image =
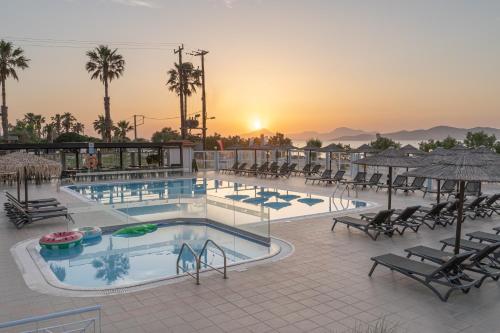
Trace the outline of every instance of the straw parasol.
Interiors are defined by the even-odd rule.
[[[353,162],[353,163],[363,165],[389,167],[388,180],[388,209],[391,209],[392,193],[392,175],[393,167],[416,168],[414,167],[424,166],[425,164],[422,160],[414,157],[408,156],[403,152],[398,149],[392,148],[388,148],[380,153],[375,155],[363,158],[359,160]]]
[[[373,147],[367,144],[364,144],[359,147],[350,151],[353,153],[363,153],[361,154],[376,153],[380,151],[380,150]]]
[[[427,154],[423,151],[419,149],[418,149],[410,144],[408,144],[403,147],[399,149],[402,152],[409,155],[424,155]]]
[[[447,180],[454,180],[459,182],[458,201],[459,199],[455,245],[454,253],[457,254],[460,248],[461,226],[462,222],[465,185],[465,181],[496,182],[500,182],[500,156],[496,156],[475,150],[458,149],[459,153],[447,156],[442,156],[439,162],[410,171],[408,174],[412,176],[416,176]]]
[[[62,169],[61,163],[35,155],[21,152],[15,152],[0,157],[0,172],[9,172],[17,174],[17,192],[18,200],[20,200],[20,184],[21,178],[24,178],[25,188],[25,204],[28,205],[28,179],[33,177],[40,178],[60,177]]]
[[[339,155],[342,153],[346,152],[346,150],[339,144],[333,143],[329,145],[319,149],[318,151],[328,153],[329,155],[329,168],[331,171],[331,167],[332,153],[338,153]]]

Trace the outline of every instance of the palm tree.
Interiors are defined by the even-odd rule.
[[[103,115],[99,115],[98,118],[99,119],[94,120],[93,125],[94,130],[99,134],[100,134],[103,140],[104,140],[107,138],[105,137],[106,133],[106,123],[105,118]],[[111,125],[113,128],[113,124],[111,121]]]
[[[73,132],[77,133],[78,134],[84,134],[84,131],[85,127],[83,123],[77,122],[74,124],[73,125],[73,129],[72,127]]]
[[[123,120],[118,122],[114,128],[114,133],[115,137],[117,137],[121,139],[126,139],[127,135],[128,132],[134,129],[135,128],[129,124],[131,123],[125,120]]]
[[[87,52],[86,54],[89,58],[89,60],[86,64],[86,69],[91,75],[91,79],[99,79],[104,84],[105,92],[104,102],[105,118],[105,128],[104,139],[109,142],[111,141],[111,135],[112,123],[110,113],[110,98],[108,92],[109,87],[108,86],[113,79],[118,79],[123,74],[125,63],[122,55],[118,54],[117,49],[111,50],[108,46],[100,45],[93,50]]]
[[[61,123],[65,133],[69,133],[73,125],[73,124],[76,120],[76,118],[69,112],[65,112],[61,117]]]
[[[169,90],[174,92],[178,95],[183,94],[183,110],[181,110],[181,118],[184,123],[185,124],[181,124],[181,128],[184,138],[186,133],[186,126],[185,122],[187,118],[187,97],[189,97],[196,92],[197,87],[201,86],[201,78],[202,74],[201,70],[194,68],[193,64],[189,62],[184,62],[186,63],[182,63],[182,71],[178,63],[174,63],[174,68],[170,69],[167,73],[168,77],[167,84]],[[183,74],[181,79],[179,73]]]
[[[6,82],[7,78],[11,77],[18,81],[18,76],[16,70],[18,68],[23,70],[29,67],[28,63],[31,61],[24,56],[24,51],[20,48],[15,48],[11,42],[7,42],[3,40],[0,40],[0,83],[2,90],[2,99],[1,112],[3,135],[4,140],[8,140],[8,128],[9,124],[8,119],[8,108],[6,104]]]
[[[44,126],[43,131],[46,139],[49,143],[53,142],[55,132],[55,124],[53,123],[49,123]]]
[[[60,135],[62,131],[62,116],[59,114],[55,114],[55,115],[51,117],[52,123],[54,126],[54,128],[56,135]]]
[[[35,115],[34,122],[34,128],[36,131],[38,138],[41,138],[42,136],[42,129],[43,125],[45,122],[45,117],[44,117],[41,115]]]

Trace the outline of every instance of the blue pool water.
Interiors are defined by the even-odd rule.
[[[273,254],[278,250],[275,245],[267,246],[236,235],[207,225],[191,224],[175,224],[161,227],[157,231],[138,237],[120,237],[106,234],[100,239],[76,248],[65,250],[49,250],[37,248],[45,262],[58,280],[67,285],[86,288],[111,288],[122,287],[159,279],[171,277],[176,275],[176,263],[181,245],[186,241],[198,254],[207,239],[211,239],[224,249],[228,260],[228,265],[248,260],[265,257]],[[207,251],[203,254],[202,260],[212,266],[222,266],[223,258],[216,248],[209,246]],[[185,270],[193,270],[195,266],[195,261],[189,253],[183,251],[180,263]]]
[[[228,214],[227,210],[246,211],[254,211],[254,215],[264,213],[272,220],[298,217],[366,207],[367,203],[361,200],[351,200],[298,192],[203,178],[190,178],[159,181],[143,181],[123,183],[77,185],[67,187],[88,199],[113,208],[127,215],[143,221],[161,220],[183,212],[189,211],[190,207],[194,206],[193,201],[207,199],[202,203],[208,207],[204,210],[219,217],[223,217]],[[185,203],[187,197],[193,199],[190,203]],[[226,208],[226,212],[222,211],[224,206]]]

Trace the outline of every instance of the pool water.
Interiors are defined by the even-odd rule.
[[[264,257],[277,253],[279,249],[276,245],[266,246],[235,234],[203,224],[174,224],[160,227],[154,232],[137,237],[122,237],[105,234],[99,239],[76,248],[65,250],[53,250],[41,249],[38,245],[37,250],[56,278],[63,284],[82,288],[113,288],[129,286],[150,281],[176,276],[176,263],[182,243],[187,242],[198,254],[207,239],[211,239],[224,249],[228,261],[228,265]],[[223,267],[223,258],[219,250],[210,244],[202,257],[202,261],[212,266]],[[182,252],[180,263],[184,270],[191,271],[195,269],[195,261],[192,255],[187,251]],[[207,267],[202,264],[202,269]]]
[[[277,220],[363,208],[367,207],[368,203],[361,200],[353,200],[271,188],[203,178],[191,178],[160,181],[147,181],[123,183],[76,185],[67,187],[89,200],[97,202],[115,209],[140,221],[150,221],[166,219],[190,210],[197,204],[204,205],[202,214],[211,214],[217,218],[222,218],[232,211],[243,212],[250,212],[256,216],[265,216],[271,220]],[[190,202],[180,202],[187,198],[195,199]],[[201,203],[200,198],[207,199]]]

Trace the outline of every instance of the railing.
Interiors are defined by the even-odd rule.
[[[92,328],[92,332],[101,332],[101,305],[92,306],[74,309],[38,316],[2,323],[0,323],[0,329],[5,329],[18,327],[23,325],[36,324],[36,328],[31,330],[22,330],[26,333],[36,333],[65,332],[86,332]],[[92,312],[97,312],[97,316],[77,321],[44,327],[40,327],[39,323],[44,321]]]
[[[210,239],[207,239],[199,255],[199,261],[200,265],[202,263],[207,266],[220,273],[223,274],[224,279],[227,279],[227,260],[225,252],[220,246]],[[207,263],[201,261],[201,257],[204,251],[206,251],[209,243],[210,243],[218,249],[222,254],[224,263],[223,270],[224,271],[222,271],[217,268],[212,266]]]
[[[179,274],[179,268],[182,268],[183,271],[196,280],[196,284],[198,285],[200,284],[199,280],[200,262],[198,257],[195,252],[188,243],[183,243],[179,252],[179,254],[176,263],[176,273]],[[185,248],[188,249],[195,259],[196,265],[195,275],[193,277],[193,274],[179,265],[180,260],[183,252]]]
[[[176,271],[179,275],[179,269],[181,269],[187,274],[195,279],[198,286],[201,283],[199,278],[201,266],[202,263],[208,267],[222,274],[224,279],[227,279],[227,258],[224,250],[220,246],[210,239],[207,239],[204,244],[198,256],[189,244],[183,243],[179,252],[178,257],[176,263]],[[218,249],[222,254],[224,263],[222,271],[219,269],[210,265],[207,263],[202,261],[201,258],[204,252],[207,251],[207,247],[210,243]],[[180,259],[185,248],[191,253],[195,260],[196,264],[195,271],[194,275],[183,267],[179,265]]]

